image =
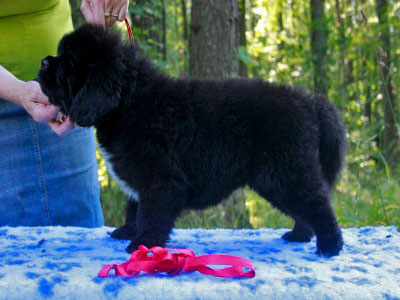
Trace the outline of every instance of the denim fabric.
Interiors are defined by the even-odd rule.
[[[62,138],[53,133],[47,125],[36,123],[22,108],[0,99],[0,226],[42,226],[53,225],[91,227],[99,227],[104,224],[99,197],[99,186],[97,172],[97,167],[93,129],[76,128],[69,136]]]

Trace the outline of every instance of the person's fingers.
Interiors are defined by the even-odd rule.
[[[105,0],[105,13],[109,13],[106,15],[109,16],[105,19],[106,21],[106,26],[113,26],[115,23],[115,17],[113,17],[113,12],[115,8],[116,1],[114,0]]]
[[[69,118],[66,118],[64,122],[60,122],[54,119],[49,121],[48,124],[53,131],[58,135],[62,137],[63,137],[69,134],[73,130],[75,126],[74,125]]]
[[[35,81],[28,81],[30,82],[26,82],[26,88],[25,93],[28,97],[25,97],[25,102],[34,102],[43,104],[47,105],[51,105],[48,98],[42,91],[39,83]]]
[[[67,117],[64,122],[60,125],[60,129],[62,130],[62,135],[60,136],[65,136],[71,133],[74,128],[75,128],[75,124]]]
[[[111,18],[110,26],[112,26],[118,21],[119,21],[120,16],[120,12],[123,6],[125,5],[126,1],[127,0],[115,0],[114,2],[114,6],[112,11]]]
[[[82,12],[88,22],[103,26],[112,26],[118,21],[122,21],[126,18],[129,4],[129,0],[82,0],[81,9]]]
[[[32,98],[32,102],[39,103],[45,105],[51,105],[51,103],[49,101],[48,97],[45,95],[40,91],[41,92],[39,92],[35,95],[32,96],[35,98]]]
[[[128,11],[129,1],[124,1],[124,2],[119,11],[119,14],[118,21],[124,21],[127,16]]]
[[[105,16],[104,21],[105,25],[103,26],[108,27],[109,27],[110,17],[107,12],[106,14],[105,12]]]
[[[90,7],[93,14],[93,23],[105,27],[105,0],[91,0],[90,3]]]
[[[110,22],[110,26],[114,26],[117,21],[119,17],[119,7],[115,6],[114,5],[113,10],[111,14]]]
[[[49,121],[48,126],[49,124],[49,126],[52,130],[55,133],[59,136],[64,137],[66,133],[65,130],[64,131],[61,127],[61,124],[57,123],[57,121]]]
[[[59,114],[60,108],[60,107],[53,105],[46,105],[44,108],[44,112],[48,115],[53,118],[54,116],[57,117],[58,112]]]
[[[90,0],[82,0],[82,2],[80,8],[81,11],[85,18],[88,23],[92,23],[94,22],[94,18],[93,13],[90,6]]]
[[[42,123],[46,123],[50,120],[51,120],[57,117],[58,112],[60,111],[60,108],[56,106],[52,105],[47,105],[39,103],[32,103],[33,108],[32,109],[31,115],[33,119],[37,122]]]

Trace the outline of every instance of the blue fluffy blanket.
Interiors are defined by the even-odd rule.
[[[0,299],[39,299],[43,298],[68,299],[325,299],[400,299],[400,233],[393,227],[377,227],[343,230],[345,246],[340,256],[329,259],[318,257],[315,253],[315,239],[310,243],[287,243],[279,238],[286,230],[263,229],[259,230],[174,230],[168,246],[174,248],[188,248],[194,250],[196,255],[213,254],[224,254],[240,256],[251,261],[256,269],[256,277],[252,279],[224,279],[203,275],[199,273],[182,273],[174,278],[164,274],[151,275],[143,274],[133,278],[112,277],[103,279],[97,277],[98,271],[106,264],[116,263],[120,264],[128,260],[129,256],[124,250],[129,242],[112,240],[108,234],[113,228],[86,229],[70,227],[11,228],[7,227],[0,227]]]

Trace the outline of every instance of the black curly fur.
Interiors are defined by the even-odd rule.
[[[337,255],[343,247],[342,236],[330,204],[330,192],[341,170],[346,148],[345,131],[335,107],[323,97],[309,94],[300,89],[258,80],[235,79],[222,81],[174,79],[162,73],[134,47],[122,41],[118,33],[90,25],[84,25],[61,40],[58,57],[47,57],[39,73],[39,80],[43,90],[53,104],[61,106],[63,111],[80,126],[96,126],[98,143],[111,155],[110,160],[116,175],[139,194],[139,203],[129,202],[127,212],[127,224],[113,233],[113,237],[132,240],[126,251],[131,252],[141,244],[151,247],[165,244],[176,219],[184,208],[200,209],[218,203],[229,196],[233,190],[247,185],[296,221],[294,229],[282,237],[288,241],[300,242],[309,241],[316,233],[318,254],[329,256]]]

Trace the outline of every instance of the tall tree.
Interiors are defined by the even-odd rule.
[[[314,90],[316,93],[325,94],[327,93],[328,86],[328,82],[325,67],[326,54],[327,44],[327,36],[328,30],[325,18],[324,11],[324,6],[325,0],[311,0],[311,45],[313,65],[314,75]]]
[[[380,28],[379,39],[379,50],[378,57],[380,69],[382,94],[383,98],[384,122],[383,138],[382,140],[381,147],[388,161],[394,165],[395,162],[400,161],[400,141],[399,134],[397,131],[395,118],[398,117],[398,103],[397,105],[393,89],[391,71],[391,46],[390,25],[388,17],[388,0],[376,0],[376,9],[379,21]]]
[[[347,90],[347,94],[350,100],[355,100],[355,93],[354,89],[353,84],[355,80],[354,75],[354,60],[352,56],[348,54],[347,58],[346,79]],[[346,0],[346,8],[347,12],[346,21],[346,30],[352,33],[347,38],[346,45],[347,51],[352,54],[355,50],[351,48],[353,47],[352,42],[352,36],[351,36],[354,32],[353,24],[352,23],[352,19],[353,17],[351,12],[350,11],[350,7],[354,6],[355,12],[356,15],[357,13],[357,5],[353,5],[352,0]]]
[[[189,38],[188,27],[188,22],[187,11],[186,0],[180,0],[181,5],[182,23],[183,30],[182,31],[182,38],[184,45],[184,49],[183,47],[182,54],[184,63],[184,67],[181,74],[182,78],[187,76],[188,68],[188,42]]]
[[[239,46],[245,50],[247,45],[246,36],[246,0],[239,0],[238,6],[239,10],[238,26],[239,42]],[[247,77],[247,68],[246,64],[242,61],[240,61],[239,64],[239,73],[240,77]]]
[[[339,0],[335,0],[335,7],[336,25],[338,33],[337,41],[339,52],[338,70],[339,84],[339,90],[340,102],[336,103],[342,105],[344,100],[347,99],[346,87],[345,76],[345,66],[346,44],[345,25],[343,21],[342,15],[344,10],[340,4]]]
[[[238,54],[238,35],[237,30],[238,6],[237,0],[192,0],[191,29],[189,43],[189,70],[192,77],[201,78],[228,78],[238,76],[239,67]]]
[[[188,39],[188,28],[187,13],[186,0],[181,0],[181,7],[183,22],[183,38],[186,42]]]

